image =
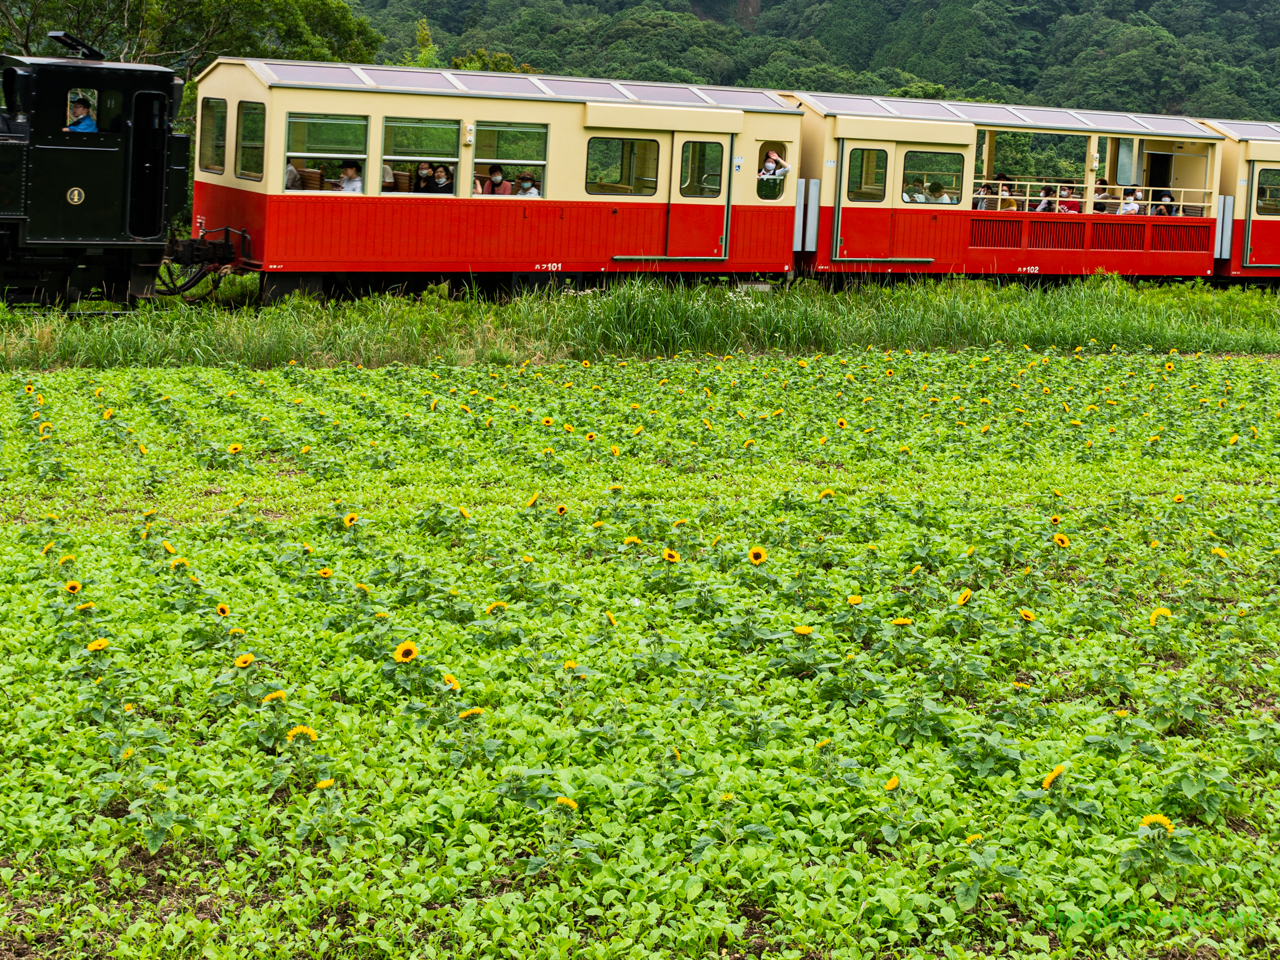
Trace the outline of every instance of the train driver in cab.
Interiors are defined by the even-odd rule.
[[[63,128],[64,132],[73,132],[94,133],[98,132],[96,121],[92,114],[92,107],[90,101],[83,97],[78,97],[71,100],[70,105],[71,120],[68,126]]]

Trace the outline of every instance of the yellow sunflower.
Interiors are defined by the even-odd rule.
[[[748,556],[749,561],[757,567],[767,560],[768,556],[766,550],[762,547],[758,546],[750,549]]]
[[[395,648],[394,655],[394,660],[398,663],[406,663],[412,661],[418,654],[418,647],[411,641],[404,641]]]

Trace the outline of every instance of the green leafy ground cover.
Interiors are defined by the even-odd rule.
[[[1273,360],[1112,352],[1083,349],[713,357],[505,366],[61,370],[10,379],[3,396],[0,682],[5,690],[0,778],[0,955],[54,957],[1146,957],[1274,956],[1279,947],[1276,858],[1275,583],[1280,567],[1280,500],[1274,489],[1280,376]]]

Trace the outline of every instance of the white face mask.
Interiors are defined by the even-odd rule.
[[[1009,196],[1009,192],[1007,188],[1001,188],[1000,194],[1003,198]]]
[[[431,170],[428,168],[419,168],[418,173],[420,177],[426,177],[431,175]]]
[[[503,179],[502,174],[493,174],[491,177],[491,181],[496,184],[501,183]]]
[[[767,171],[772,171],[776,168],[776,164],[771,161],[766,161],[763,168]]]
[[[437,175],[435,178],[436,182],[441,184],[445,183],[447,179],[445,175]]]
[[[520,189],[522,192],[530,190],[532,187],[532,183],[527,181],[520,181]]]

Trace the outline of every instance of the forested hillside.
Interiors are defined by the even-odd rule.
[[[444,60],[477,48],[504,52],[542,72],[882,93],[897,91],[919,96],[954,96],[1244,118],[1280,118],[1280,0],[1029,0],[1021,4],[989,0],[666,0],[573,2],[542,0],[363,0],[365,13],[387,40],[378,58],[398,59],[415,50],[415,23],[425,15]]]

